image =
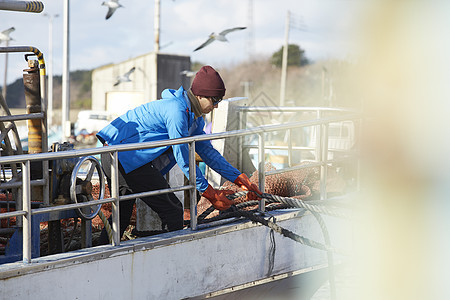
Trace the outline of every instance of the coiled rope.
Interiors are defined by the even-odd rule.
[[[343,218],[350,218],[349,214],[330,209],[319,204],[316,205],[308,204],[299,199],[283,197],[266,193],[262,193],[261,195],[257,194],[260,198],[264,199],[267,204],[280,203],[276,208],[283,207],[289,207],[302,208],[310,211],[320,225],[324,239],[325,245],[299,235],[276,224],[276,219],[272,216],[267,220],[261,215],[254,211],[250,211],[240,210],[240,208],[257,205],[260,201],[248,201],[235,205],[228,211],[218,216],[219,218],[240,217],[244,217],[254,222],[260,223],[271,229],[271,245],[269,259],[269,264],[268,277],[271,273],[274,265],[275,247],[275,240],[273,236],[274,231],[284,236],[307,246],[326,251],[327,255],[330,289],[331,299],[336,299],[336,291],[334,271],[334,262],[333,253],[344,255],[350,255],[345,250],[332,247],[328,231],[325,223],[320,213]],[[206,222],[205,218],[216,209],[212,205],[198,217],[198,223]],[[226,196],[231,200],[247,195],[247,191],[243,191]],[[274,221],[269,220],[270,218]]]

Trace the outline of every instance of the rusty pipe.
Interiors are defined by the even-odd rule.
[[[40,79],[38,71],[38,62],[31,59],[28,63],[30,68],[24,70],[23,78],[27,113],[39,113],[42,111],[41,100]],[[41,120],[37,119],[32,119],[27,121],[28,125],[28,153],[42,153],[42,131]]]

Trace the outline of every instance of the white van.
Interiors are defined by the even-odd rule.
[[[86,134],[90,134],[95,133],[99,131],[113,120],[115,116],[111,113],[103,111],[83,110],[78,113],[78,118],[75,124],[74,128],[74,132],[75,136],[79,135],[81,133]]]

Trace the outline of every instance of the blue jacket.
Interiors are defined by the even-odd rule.
[[[167,89],[162,92],[162,99],[143,104],[127,112],[110,123],[97,134],[98,138],[109,145],[165,140],[204,134],[203,130],[205,123],[203,117],[195,118],[186,92],[182,86],[177,90]],[[162,163],[159,168],[163,176],[177,163],[185,175],[189,178],[189,152],[187,144],[177,145],[146,149],[118,152],[118,158],[126,173],[130,172],[152,161]],[[206,164],[226,179],[233,182],[242,173],[229,164],[219,152],[213,148],[210,141],[200,141],[195,144],[196,151]],[[196,187],[202,193],[208,187],[208,183],[198,166],[196,172]]]

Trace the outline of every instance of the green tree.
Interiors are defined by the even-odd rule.
[[[309,60],[306,58],[304,50],[299,47],[301,46],[294,44],[289,44],[288,47],[288,58],[287,65],[290,66],[301,66],[309,64]],[[282,65],[283,49],[283,45],[279,50],[272,55],[271,62],[274,66],[281,67]]]

